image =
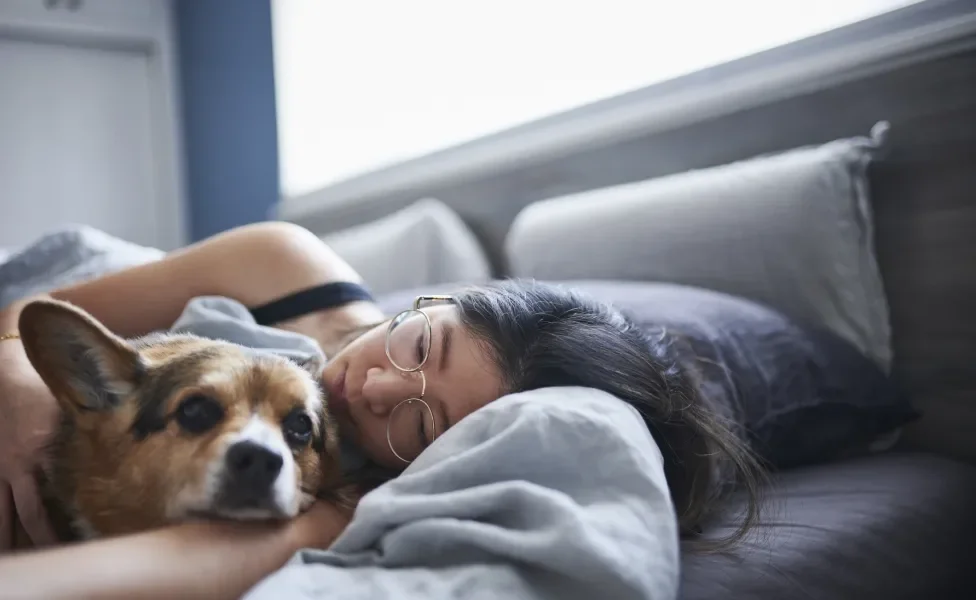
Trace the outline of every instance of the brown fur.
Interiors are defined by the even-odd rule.
[[[329,496],[348,503],[353,501],[343,485],[339,462],[336,426],[326,410],[321,391],[314,379],[319,366],[301,366],[284,358],[253,354],[233,344],[186,335],[154,335],[135,340],[120,339],[82,310],[64,302],[44,300],[29,304],[21,313],[20,328],[28,358],[57,399],[63,415],[49,448],[50,468],[39,475],[52,519],[64,539],[130,533],[197,516],[224,516],[210,513],[217,469],[230,442],[256,417],[272,431],[280,431],[285,418],[296,408],[308,414],[313,424],[312,442],[290,448],[296,485],[302,511],[318,496]],[[216,401],[224,416],[213,428],[196,434],[183,429],[174,417],[182,401],[197,394]]]

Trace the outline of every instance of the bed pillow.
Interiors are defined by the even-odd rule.
[[[560,283],[610,304],[631,317],[650,335],[667,334],[675,343],[675,351],[700,372],[702,394],[718,412],[730,419],[740,434],[748,438],[756,451],[773,466],[781,468],[816,463],[868,451],[872,446],[888,440],[905,424],[917,416],[909,401],[875,362],[867,358],[852,344],[827,328],[803,325],[766,306],[728,294],[677,284],[599,281],[573,281]],[[444,286],[381,296],[380,306],[391,314],[408,307],[417,293],[445,293],[459,286]]]
[[[514,276],[544,279],[597,279],[670,282],[711,289],[762,302],[784,313],[833,330],[887,370],[892,358],[888,307],[873,247],[873,230],[866,166],[881,147],[887,124],[879,123],[869,137],[857,137],[699,170],[550,199],[527,206],[515,219],[506,242],[506,258]]]
[[[32,295],[46,292],[163,258],[166,254],[161,250],[136,244],[114,236],[99,229],[84,225],[69,225],[56,228],[21,247],[4,261],[0,262],[0,309],[13,302]]]
[[[487,280],[491,274],[489,260],[479,241],[457,213],[447,205],[435,199],[423,199],[382,218],[323,236],[323,240],[355,269],[364,279],[372,291],[379,293],[423,285],[463,280],[468,281]]]

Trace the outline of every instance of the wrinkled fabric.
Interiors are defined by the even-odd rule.
[[[0,262],[0,309],[19,299],[78,283],[124,269],[154,261],[166,256],[162,250],[130,243],[89,226],[71,226],[58,229],[15,251]]]
[[[584,388],[548,388],[503,397],[466,417],[441,436],[402,475],[368,494],[359,505],[352,523],[328,551],[304,550],[282,569],[256,586],[246,597],[250,600],[280,598],[327,599],[384,598],[435,600],[453,598],[544,599],[670,599],[678,597],[679,555],[677,524],[664,475],[661,453],[634,408],[603,392]]]

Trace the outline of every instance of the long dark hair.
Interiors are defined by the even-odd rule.
[[[763,470],[745,442],[702,400],[693,363],[683,360],[671,335],[650,336],[617,310],[570,288],[525,280],[505,280],[466,288],[454,296],[463,326],[485,346],[503,376],[507,394],[552,386],[582,386],[604,390],[638,409],[663,454],[665,473],[686,545],[699,550],[719,550],[739,541],[759,519]],[[743,487],[749,499],[743,520],[730,536],[716,540],[697,537],[705,521],[732,487]]]

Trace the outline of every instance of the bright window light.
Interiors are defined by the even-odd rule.
[[[287,198],[309,192],[334,182],[552,114],[803,38],[911,4],[919,0],[822,0],[814,3],[783,0],[598,0],[272,0],[282,195]]]

